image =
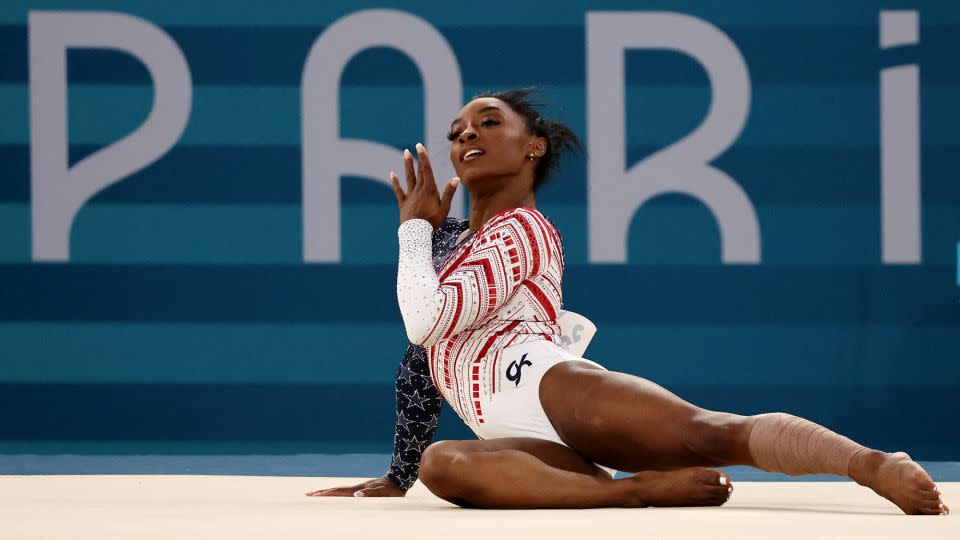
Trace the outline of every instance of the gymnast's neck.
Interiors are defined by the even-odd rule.
[[[522,178],[512,176],[499,178],[479,179],[471,182],[469,210],[469,230],[473,233],[479,229],[492,217],[504,211],[520,207],[536,208],[536,197],[532,187],[532,179]]]

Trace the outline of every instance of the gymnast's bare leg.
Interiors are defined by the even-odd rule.
[[[725,474],[700,467],[746,465],[789,474],[831,473],[846,476],[893,502],[905,513],[933,515],[948,513],[930,476],[905,453],[886,453],[864,447],[808,421],[784,415],[742,416],[705,410],[690,404],[650,381],[632,375],[602,370],[586,363],[573,361],[557,364],[546,373],[540,384],[540,400],[550,421],[569,448],[547,441],[523,438],[482,441],[446,441],[432,445],[424,455],[420,479],[437,496],[464,507],[493,508],[583,508],[613,506],[697,506],[722,505],[733,488]],[[836,441],[841,440],[854,454],[838,468],[816,455]],[[808,469],[802,470],[787,461],[798,456],[786,454],[811,429],[820,435],[815,445],[804,439]],[[785,419],[788,433],[773,441],[780,449],[762,448],[770,443],[754,433],[754,428],[772,430]],[[638,474],[626,479],[612,480],[592,462]],[[789,463],[781,467],[777,458]]]
[[[503,438],[490,440],[444,441],[431,445],[424,454],[419,479],[437,496],[462,507],[511,509],[675,506],[718,506],[726,502],[733,489],[725,473],[696,467],[670,471],[651,471],[617,480],[569,448],[555,442],[531,438]]]
[[[791,474],[831,473],[846,476],[886,498],[907,514],[941,514],[949,512],[930,476],[905,453],[887,453],[863,447],[811,422],[786,415],[758,415],[749,417],[705,410],[686,402],[667,390],[647,380],[628,374],[605,371],[583,362],[570,361],[558,364],[545,373],[540,386],[541,402],[548,417],[563,441],[588,460],[626,471],[745,465]],[[839,462],[834,455],[823,455],[826,450],[845,447],[847,458]]]

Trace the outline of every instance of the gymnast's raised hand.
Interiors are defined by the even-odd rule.
[[[402,189],[398,177],[394,172],[390,173],[391,184],[398,202],[401,223],[411,219],[424,219],[430,222],[435,229],[439,228],[449,213],[453,196],[459,183],[459,178],[453,178],[448,181],[441,197],[438,192],[428,154],[424,146],[418,142],[416,146],[418,158],[415,170],[414,160],[410,151],[405,149],[403,158],[407,187],[406,194]]]

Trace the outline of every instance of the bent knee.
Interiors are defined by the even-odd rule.
[[[458,441],[440,441],[430,445],[424,452],[421,459],[419,479],[433,493],[442,497],[451,490],[454,481],[457,477],[455,470],[464,459],[465,453]]]

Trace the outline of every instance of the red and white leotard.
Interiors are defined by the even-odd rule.
[[[474,237],[455,250],[437,274],[432,265],[431,250],[432,225],[424,219],[414,219],[403,222],[398,231],[400,246],[397,291],[401,313],[410,342],[426,347],[434,384],[463,420],[472,428],[484,423],[484,404],[506,384],[515,385],[503,380],[504,366],[497,367],[502,351],[508,347],[537,341],[560,345],[560,328],[556,321],[562,302],[561,284],[564,263],[560,237],[553,225],[537,210],[525,207],[507,210],[494,216],[478,230]]]

